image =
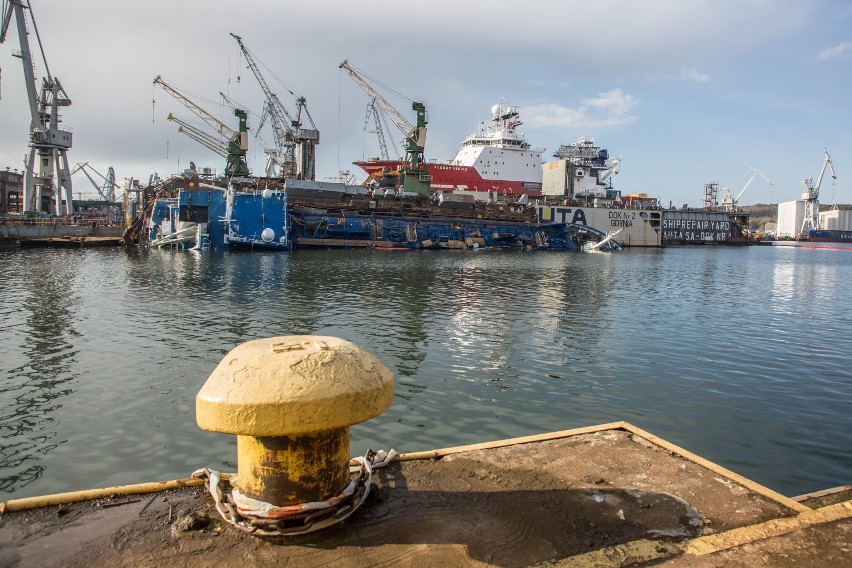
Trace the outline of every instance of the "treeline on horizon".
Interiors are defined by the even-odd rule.
[[[777,223],[778,204],[767,204],[757,203],[759,204],[739,206],[739,209],[749,213],[749,225],[751,230],[762,230],[767,223]],[[852,204],[837,204],[836,208],[842,210],[852,210]],[[829,210],[836,206],[830,204],[820,203],[820,211]]]

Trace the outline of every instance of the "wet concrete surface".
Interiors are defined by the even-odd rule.
[[[796,549],[800,564],[821,565],[809,547],[818,546],[832,551],[824,560],[848,561],[850,519],[822,524],[772,540],[778,548],[773,552],[765,542],[693,558],[685,554],[685,544],[707,535],[795,516],[800,512],[749,483],[742,484],[626,430],[614,429],[519,445],[466,451],[434,459],[394,462],[374,474],[372,492],[362,507],[341,524],[303,536],[262,538],[243,533],[220,519],[207,492],[200,488],[186,488],[155,494],[115,498],[9,513],[0,520],[0,566],[138,566],[142,565],[195,566],[444,566],[615,565],[659,563],[708,566],[747,565],[751,557],[774,564],[798,538],[804,545]],[[608,553],[643,542],[643,555]]]

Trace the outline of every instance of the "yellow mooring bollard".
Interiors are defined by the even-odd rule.
[[[302,503],[324,501],[339,494],[350,481],[349,426],[377,416],[389,407],[393,400],[394,380],[392,372],[373,355],[350,342],[335,337],[313,336],[285,336],[252,341],[239,345],[226,355],[212,373],[196,397],[196,418],[201,429],[238,435],[238,485],[241,495],[280,507]]]

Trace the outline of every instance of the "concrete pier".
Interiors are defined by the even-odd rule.
[[[340,524],[304,536],[259,538],[240,531],[220,519],[199,480],[183,480],[166,485],[152,484],[5,502],[0,523],[0,566],[135,566],[140,565],[217,566],[623,566],[665,563],[680,566],[848,566],[852,531],[852,486],[795,499],[786,497],[627,423],[618,423],[470,446],[405,454],[373,475],[373,490],[362,507]]]

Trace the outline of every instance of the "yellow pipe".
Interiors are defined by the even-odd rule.
[[[436,459],[453,454],[479,450],[492,449],[529,443],[533,443],[610,430],[625,429],[626,422],[620,421],[593,426],[584,427],[547,433],[474,444],[426,451],[401,454],[395,459],[399,461],[412,461],[430,459]]]
[[[205,480],[194,478],[186,478],[176,480],[153,482],[63,493],[10,500],[0,504],[0,516],[6,512],[15,512],[70,503],[108,498],[113,495],[120,495],[125,496],[129,495],[151,493],[186,487],[202,486]],[[229,479],[232,474],[221,474],[222,479]]]

